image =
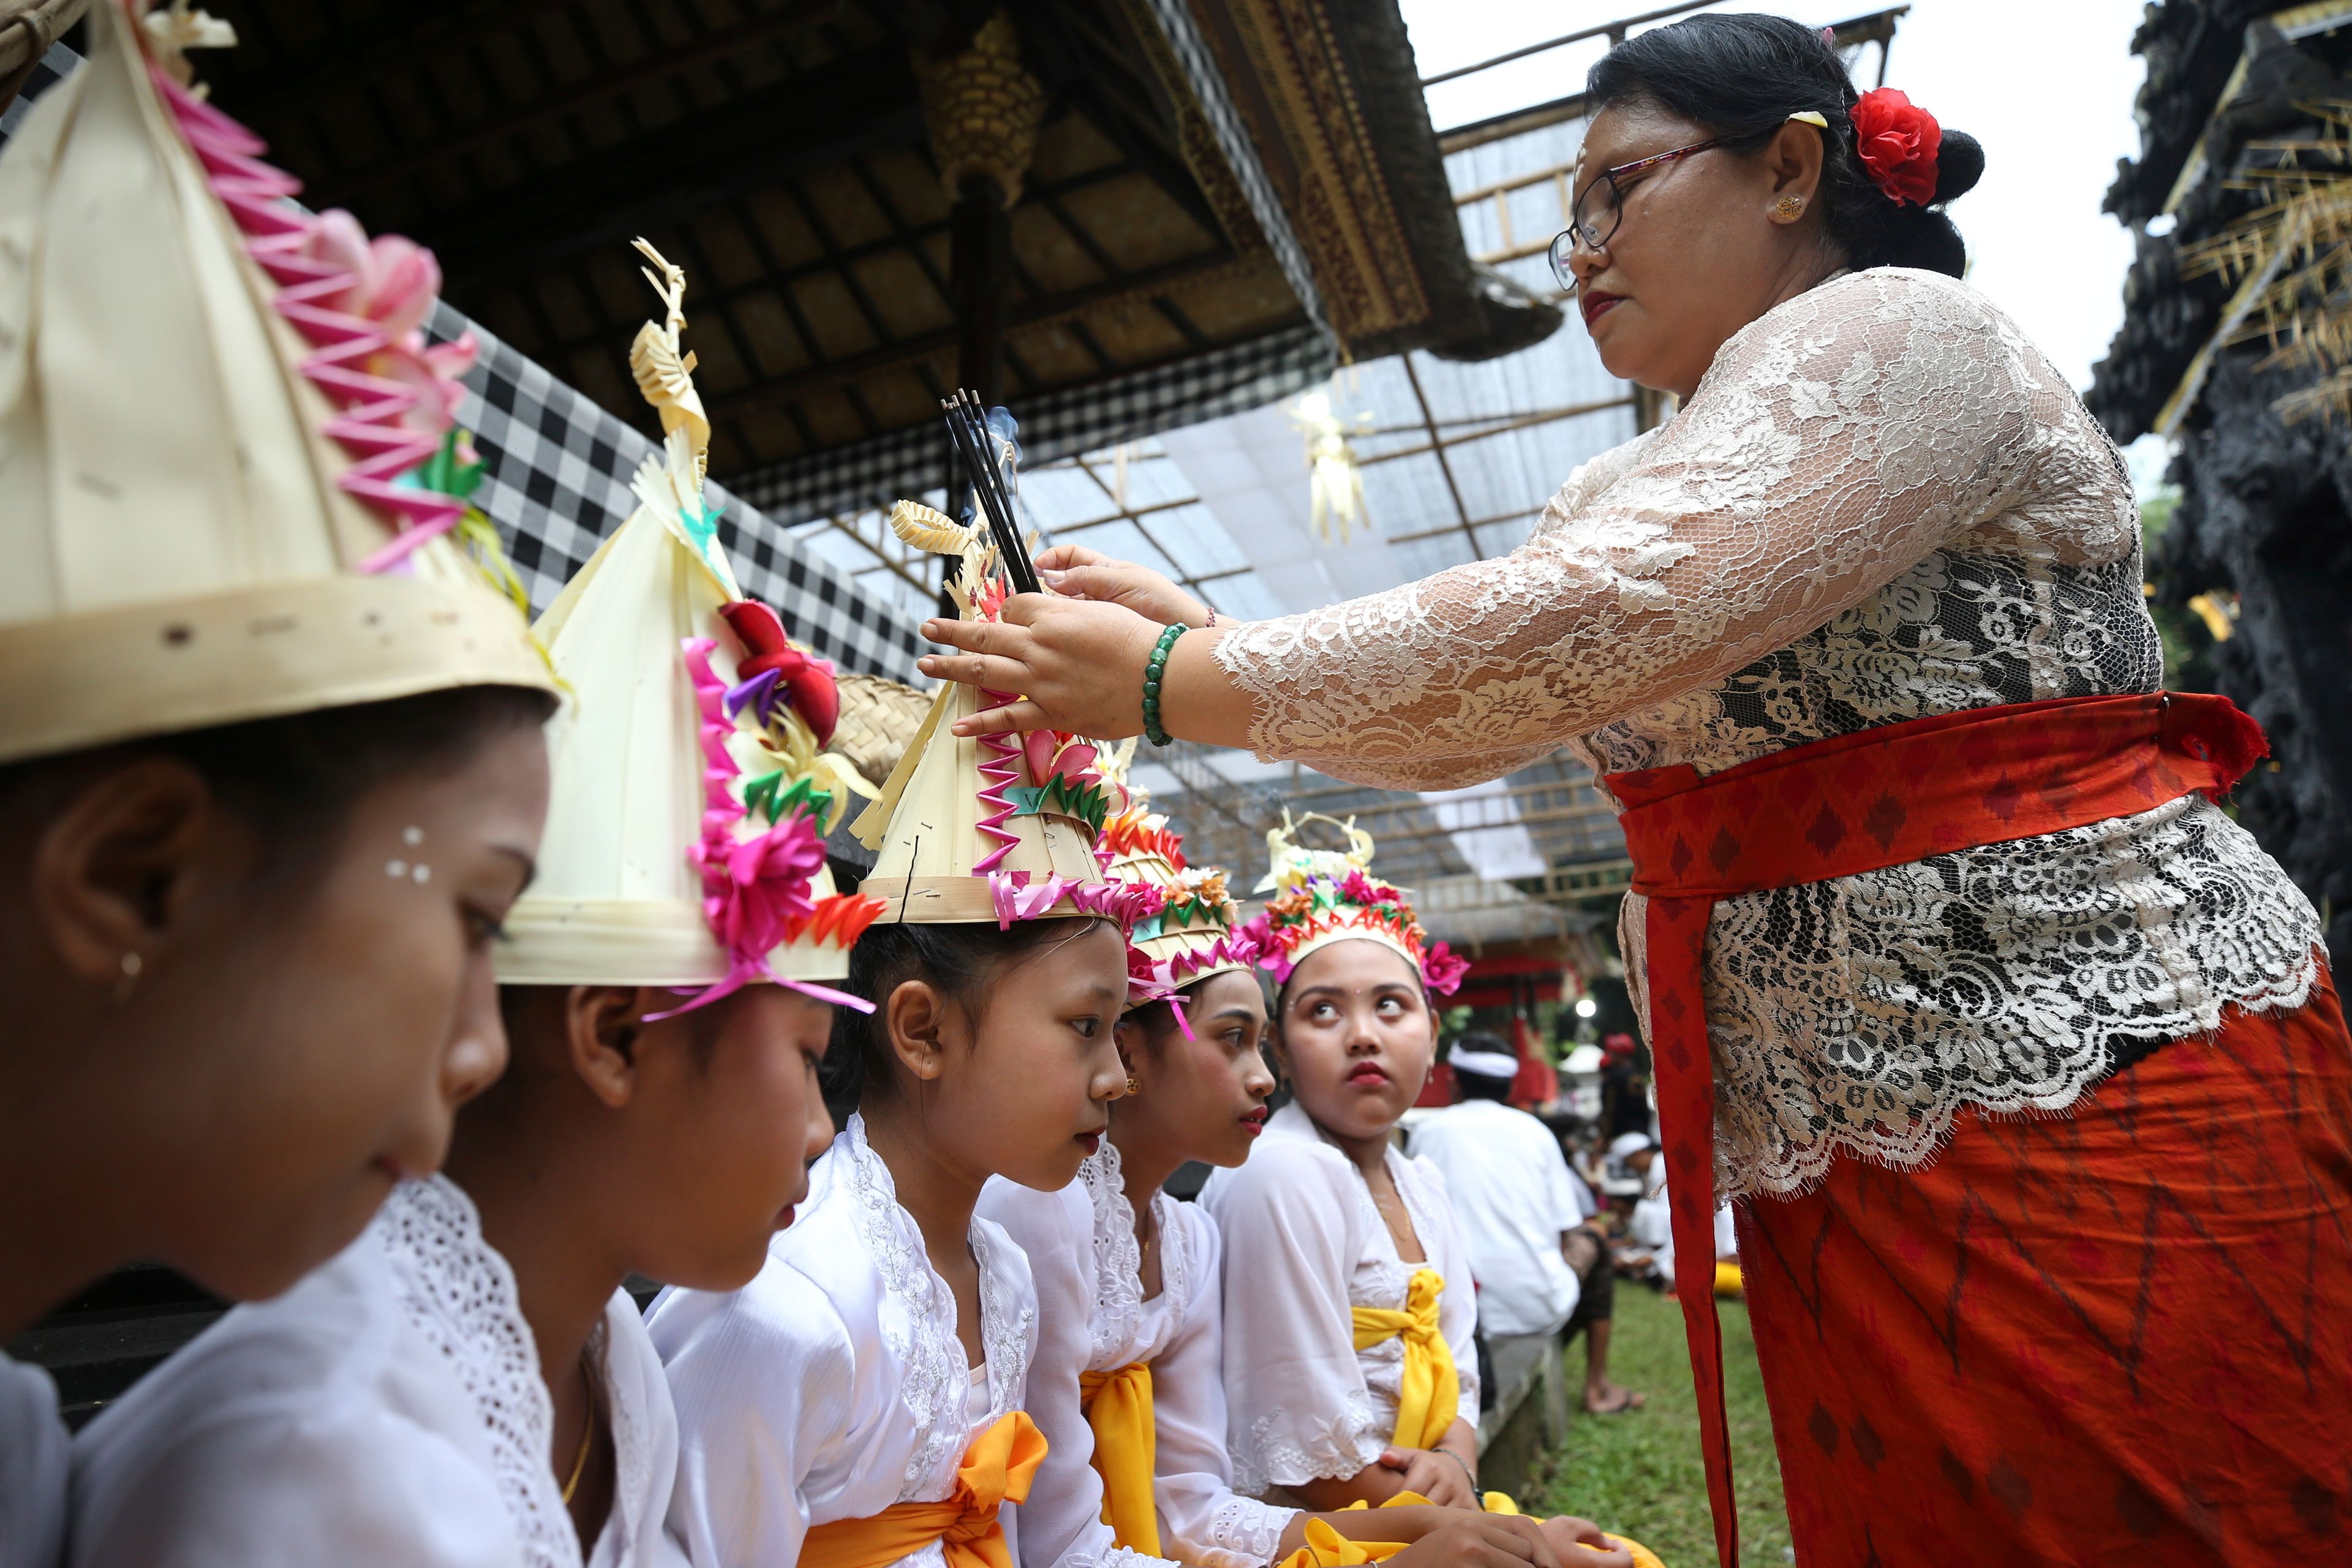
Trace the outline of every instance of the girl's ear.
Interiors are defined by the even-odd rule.
[[[900,1066],[920,1082],[937,1079],[946,1060],[943,1036],[950,1005],[944,994],[928,981],[908,980],[894,988],[883,1006],[891,1052]]]
[[[1140,1065],[1149,1053],[1145,1048],[1145,1035],[1143,1027],[1132,1014],[1119,1019],[1114,1028],[1114,1041],[1123,1068],[1131,1080],[1141,1081],[1143,1077]]]
[[[568,1063],[596,1100],[610,1109],[619,1110],[631,1101],[638,1082],[636,1056],[644,1012],[660,1008],[663,993],[642,987],[593,985],[571,987],[565,997],[564,1015]]]

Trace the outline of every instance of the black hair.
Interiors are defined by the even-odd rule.
[[[1465,1070],[1458,1065],[1451,1064],[1450,1052],[1446,1058],[1453,1067],[1455,1085],[1463,1100],[1488,1100],[1507,1102],[1516,1076],[1498,1078]],[[1458,1036],[1453,1043],[1454,1047],[1469,1051],[1516,1057],[1513,1047],[1498,1036],[1487,1031],[1470,1031]]]
[[[1984,169],[1983,149],[1972,136],[1946,127],[1941,132],[1936,190],[1927,206],[1892,200],[1881,191],[1858,156],[1850,112],[1858,96],[1836,51],[1821,32],[1783,17],[1747,14],[1698,16],[1634,36],[1605,54],[1588,73],[1587,98],[1592,110],[1621,103],[1651,103],[1707,129],[1733,151],[1753,153],[1765,145],[1799,112],[1816,111],[1829,121],[1817,209],[1825,230],[1855,270],[1895,265],[1962,276],[1967,254],[1959,232],[1939,207],[1974,187]]]
[[[1134,1010],[1124,1021],[1138,1026],[1148,1047],[1157,1056],[1169,1037],[1179,1029],[1176,1011],[1165,999],[1147,1003]],[[1178,995],[1190,1005],[1207,983],[1233,971],[1197,978],[1176,988]],[[1246,972],[1266,1003],[1270,1020],[1274,1005],[1267,997],[1269,983],[1265,972],[1254,967]]]
[[[372,789],[391,780],[445,776],[464,767],[483,745],[516,729],[536,729],[554,711],[555,699],[544,690],[508,686],[474,686],[149,737],[119,745],[24,763],[0,772],[0,799],[43,783],[68,787],[117,761],[160,755],[180,760],[199,773],[226,810],[264,832],[265,881],[295,884],[323,864],[353,804]]]
[[[1058,917],[1014,921],[1007,929],[992,922],[896,922],[869,926],[852,949],[845,991],[876,1005],[871,1015],[837,1007],[822,1079],[824,1094],[838,1122],[866,1093],[887,1087],[892,1052],[887,1035],[887,1003],[898,985],[915,980],[928,981],[969,1014],[976,1014],[988,988],[1003,968],[1048,943],[1074,939],[1102,921],[1097,917]]]

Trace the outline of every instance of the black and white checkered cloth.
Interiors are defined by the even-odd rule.
[[[539,613],[635,505],[627,484],[653,441],[444,302],[428,323],[429,335],[445,342],[471,330],[479,351],[457,414],[487,466],[477,501],[496,525]],[[919,647],[915,619],[890,606],[790,536],[783,525],[874,508],[939,489],[948,461],[944,428],[930,424],[710,485],[722,540],[745,592],[775,606],[793,635],[847,668],[912,681]],[[1012,405],[1021,422],[1025,467],[1263,405],[1328,377],[1337,361],[1306,261],[1180,0],[1152,0],[1164,21],[1268,237],[1314,321],[1192,359]],[[18,101],[0,118],[0,139],[17,123],[34,98],[80,63],[75,51],[58,44],[44,57]]]
[[[544,608],[600,543],[636,506],[628,481],[655,443],[444,302],[427,326],[431,337],[446,341],[470,330],[479,351],[457,416],[483,458],[487,474],[474,499],[499,530],[537,613]],[[914,620],[891,608],[788,535],[781,527],[713,481],[706,492],[719,519],[719,534],[744,592],[776,607],[793,635],[848,668],[911,682],[919,648]]]
[[[1188,360],[1087,386],[1009,405],[1019,422],[1023,467],[1029,471],[1054,459],[1265,405],[1328,378],[1337,364],[1331,345],[1315,328],[1302,324]],[[887,507],[897,499],[917,497],[940,489],[949,460],[944,426],[928,425],[735,477],[731,488],[782,524]]]

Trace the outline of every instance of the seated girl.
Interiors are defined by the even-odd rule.
[[[1028,1261],[999,1227],[973,1212],[992,1176],[1049,1191],[1067,1184],[1099,1142],[1124,1078],[1112,1035],[1128,986],[1120,903],[1092,854],[1099,799],[1083,747],[1027,763],[1010,747],[991,749],[986,779],[976,746],[950,737],[937,721],[980,700],[971,688],[943,686],[932,719],[857,828],[881,854],[862,891],[878,895],[882,912],[851,953],[849,989],[875,1006],[837,1031],[830,1073],[835,1094],[856,1109],[812,1173],[812,1198],[749,1286],[732,1293],[667,1292],[648,1319],[677,1400],[683,1460],[670,1520],[697,1568],[761,1564],[825,1568],[1010,1563],[1007,1504],[1025,1498],[1045,1447],[1023,1404],[1040,1316]],[[1044,790],[1037,774],[1064,787],[1015,816],[1007,789]],[[975,548],[961,583],[988,584]]]
[[[537,889],[515,905],[498,962],[512,1067],[458,1117],[446,1174],[402,1181],[362,1238],[277,1300],[234,1312],[98,1418],[79,1441],[74,1562],[252,1568],[326,1563],[625,1568],[678,1561],[663,1531],[677,1468],[676,1425],[660,1364],[623,1279],[635,1272],[722,1290],[750,1280],[805,1188],[805,1163],[832,1134],[815,1083],[835,994],[811,982],[846,973],[844,934],[870,906],[830,895],[819,820],[836,807],[845,771],[818,755],[811,718],[829,724],[828,686],[811,678],[783,698],[767,669],[808,670],[769,611],[740,599],[724,557],[682,527],[677,500],[698,496],[698,449],[683,428],[631,517],[566,589],[541,624],[551,663],[572,696],[551,730],[553,788]],[[445,871],[432,837],[403,848],[398,875],[425,886]],[[638,345],[676,349],[679,278],[666,268],[671,318]],[[689,383],[656,400],[667,417],[693,396]],[[773,772],[778,797],[745,785]],[[772,816],[751,795],[794,803]]]
[[[1564,1563],[1579,1539],[1602,1540],[1580,1521],[1529,1521],[1427,1506],[1312,1515],[1235,1494],[1226,1457],[1218,1233],[1202,1208],[1170,1197],[1161,1184],[1189,1160],[1232,1169],[1246,1159],[1266,1120],[1265,1100],[1275,1085],[1258,1048],[1267,1017],[1248,942],[1235,940],[1222,872],[1181,870],[1181,842],[1139,803],[1114,817],[1105,837],[1117,855],[1110,875],[1162,889],[1166,907],[1137,926],[1130,964],[1147,989],[1118,1026],[1129,1093],[1113,1107],[1109,1142],[1083,1165],[1079,1182],[1055,1194],[992,1184],[982,1203],[1030,1254],[1041,1300],[1041,1342],[1030,1376],[1031,1407],[1054,1447],[1024,1514],[1024,1559],[1043,1564],[1083,1540],[1097,1553],[1110,1544],[1213,1568],[1251,1568],[1308,1546],[1310,1521],[1322,1526],[1315,1560],[1337,1535],[1381,1552],[1409,1542],[1408,1557],[1433,1562],[1495,1552],[1541,1557],[1540,1535]],[[1072,1480],[1055,1468],[1091,1442],[1094,1474]]]

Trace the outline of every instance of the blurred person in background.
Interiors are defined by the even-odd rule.
[[[1412,1153],[1434,1164],[1447,1180],[1478,1292],[1478,1328],[1484,1338],[1587,1335],[1587,1370],[1582,1402],[1591,1414],[1616,1414],[1641,1406],[1644,1397],[1609,1380],[1608,1357],[1612,1323],[1614,1271],[1605,1237],[1591,1222],[1596,1212],[1549,1130],[1537,1117],[1507,1103],[1519,1063],[1508,1045],[1496,1035],[1475,1032],[1457,1037],[1447,1057],[1460,1096],[1458,1102],[1422,1119],[1411,1131]]]

